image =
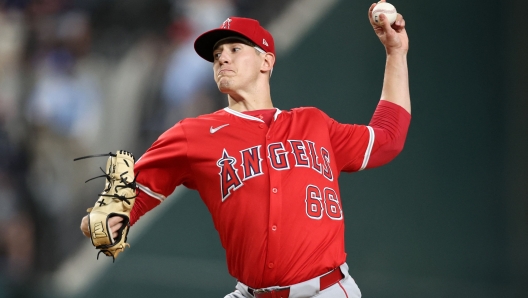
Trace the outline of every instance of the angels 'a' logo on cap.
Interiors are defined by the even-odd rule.
[[[229,18],[225,20],[222,25],[221,28],[226,29],[230,29],[230,24],[232,20],[233,19]]]
[[[265,46],[269,46],[266,40],[264,38],[262,42]]]

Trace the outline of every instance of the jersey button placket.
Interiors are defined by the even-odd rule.
[[[269,207],[268,230],[268,238],[266,262],[268,271],[266,281],[274,284],[276,280],[276,273],[279,269],[280,247],[281,233],[277,230],[277,226],[280,225],[280,220],[282,216],[282,171],[278,171],[270,165],[270,158],[268,155],[267,160],[269,172]],[[277,141],[279,141],[272,137],[275,136],[273,122],[266,134],[266,148],[270,144]]]
[[[268,251],[269,259],[267,259],[272,261],[268,263],[268,269],[272,269],[276,266],[273,260],[276,260],[277,254],[271,247],[275,247],[278,243],[279,239],[278,235],[275,232],[277,228],[274,223],[271,227],[272,234],[269,235],[270,242],[269,244],[270,250]],[[270,203],[270,222],[276,222],[276,216],[280,216],[277,211],[276,204],[281,204],[280,196],[279,198],[278,193],[278,188],[274,186],[271,190]]]

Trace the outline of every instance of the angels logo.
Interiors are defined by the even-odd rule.
[[[324,177],[329,181],[334,181],[331,164],[331,154],[326,148],[317,146],[314,142],[307,140],[288,140],[285,142],[277,142],[268,144],[265,148],[265,152],[261,152],[261,145],[250,147],[239,151],[241,163],[237,165],[237,159],[229,154],[224,147],[221,158],[217,161],[217,165],[220,169],[220,184],[222,201],[224,201],[236,190],[242,186],[245,181],[265,174],[265,168],[263,168],[263,162],[267,152],[269,170],[280,171],[289,170],[293,168],[305,168],[313,170]],[[239,176],[237,168],[240,168],[241,172]]]
[[[236,159],[233,157],[228,155],[227,151],[224,148],[222,156],[217,162],[217,165],[220,169],[219,176],[220,174],[220,180],[222,200],[223,201],[229,197],[233,191],[244,185],[237,174],[238,170],[234,166],[236,163]]]
[[[221,28],[226,29],[230,29],[230,23],[233,21],[231,20],[233,19],[229,18],[225,20],[222,25]]]

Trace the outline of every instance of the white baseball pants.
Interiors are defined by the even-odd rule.
[[[312,297],[323,298],[361,298],[361,293],[353,278],[349,274],[347,265],[345,262],[340,268],[344,276],[342,280],[326,289],[322,291],[319,290],[319,277],[297,284],[290,286],[290,293],[289,298],[308,298]],[[248,287],[242,283],[238,282],[235,291],[225,296],[224,298],[254,298],[248,291]]]

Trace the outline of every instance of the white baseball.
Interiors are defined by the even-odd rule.
[[[381,13],[385,14],[391,25],[394,24],[395,21],[397,17],[397,13],[396,9],[392,4],[385,2],[379,2],[374,8],[372,12],[372,16],[375,23],[379,24],[380,22],[379,16]]]

